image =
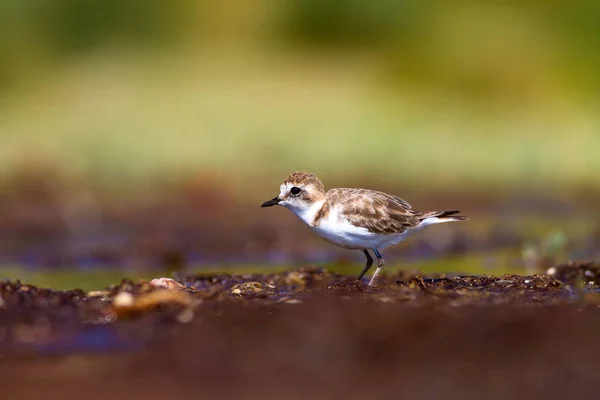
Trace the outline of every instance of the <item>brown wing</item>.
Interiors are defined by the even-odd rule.
[[[336,204],[342,204],[340,211],[343,216],[351,223],[356,226],[363,227],[374,233],[381,234],[395,234],[404,232],[408,228],[417,226],[421,221],[422,212],[413,209],[407,202],[400,198],[382,192],[364,189],[332,189],[327,193],[327,197],[330,202]]]

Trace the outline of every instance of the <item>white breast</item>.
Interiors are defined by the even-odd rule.
[[[343,216],[339,214],[335,206],[330,212],[327,217],[319,221],[317,225],[310,227],[313,231],[326,240],[331,243],[345,248],[354,249],[362,249],[383,248],[400,242],[405,238],[406,233],[394,235],[386,235],[373,233],[362,227],[358,227],[351,224]]]
[[[373,233],[362,227],[358,227],[351,224],[338,212],[339,210],[335,207],[329,212],[326,218],[319,220],[317,224],[313,224],[317,213],[324,204],[324,199],[317,202],[308,208],[297,208],[292,204],[286,206],[314,231],[318,235],[327,241],[338,246],[350,249],[381,249],[400,242],[408,235],[408,232],[397,234],[379,234]]]

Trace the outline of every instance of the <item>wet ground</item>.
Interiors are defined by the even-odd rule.
[[[218,182],[179,187],[154,187],[152,193],[131,199],[46,175],[17,177],[0,192],[0,266],[20,266],[12,276],[28,278],[40,273],[102,272],[127,271],[129,276],[147,276],[157,269],[173,271],[172,279],[137,281],[125,280],[101,290],[54,290],[17,281],[0,281],[0,393],[8,398],[200,398],[204,397],[273,398],[412,398],[419,399],[596,398],[599,385],[600,349],[600,266],[589,262],[555,265],[558,259],[597,259],[600,255],[600,229],[596,217],[600,196],[582,192],[580,202],[561,201],[555,194],[513,195],[489,193],[479,198],[468,192],[406,193],[411,202],[429,210],[452,204],[473,219],[467,223],[433,229],[385,251],[386,261],[405,267],[415,260],[441,259],[431,270],[464,272],[445,275],[406,272],[388,273],[372,288],[347,276],[312,267],[271,274],[187,274],[192,266],[253,264],[262,266],[287,265],[346,265],[347,273],[359,273],[363,255],[325,244],[285,210],[261,210],[262,195],[242,203]],[[503,269],[513,271],[531,270],[531,276],[509,275],[493,277],[464,275]],[[378,187],[393,193],[405,193],[402,187]],[[510,250],[511,259],[496,256]],[[83,287],[102,288],[98,282]]]
[[[127,268],[141,270],[162,268],[183,269],[188,266],[233,264],[288,265],[347,263],[364,262],[362,254],[331,246],[312,233],[289,211],[282,209],[260,209],[266,194],[256,190],[234,194],[228,179],[210,179],[206,177],[188,182],[154,183],[147,192],[113,191],[94,186],[94,182],[72,180],[51,169],[25,169],[0,184],[0,266],[15,265],[38,269],[77,267],[83,269]],[[394,186],[387,186],[382,182],[366,178],[361,182],[346,182],[352,187],[374,187],[392,193],[401,193],[420,209],[458,208],[471,219],[466,223],[442,225],[416,235],[400,245],[387,248],[384,254],[387,261],[407,262],[425,257],[445,257],[479,252],[487,254],[508,249],[520,249],[527,243],[539,245],[553,229],[563,232],[567,239],[570,259],[600,258],[600,222],[596,217],[600,211],[600,193],[574,191],[564,198],[555,193],[491,191],[465,192],[460,188],[430,188],[428,192],[417,192],[414,187],[407,189],[401,180]]]
[[[600,265],[588,262],[558,265],[544,274],[529,276],[422,276],[411,273],[387,274],[372,288],[350,276],[334,274],[322,269],[306,268],[275,274],[198,275],[178,273],[171,279],[135,282],[124,281],[100,291],[54,291],[16,282],[0,283],[0,373],[3,393],[9,393],[11,398],[125,398],[179,398],[218,397],[258,398],[413,398],[420,399],[597,398],[600,361]]]

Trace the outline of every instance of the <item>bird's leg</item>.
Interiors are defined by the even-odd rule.
[[[357,279],[359,280],[363,279],[362,278],[365,274],[371,267],[373,263],[373,260],[371,256],[367,250],[363,250],[365,255],[367,259],[366,265],[365,266],[361,273],[359,275]]]
[[[378,266],[369,283],[369,286],[372,286],[374,282],[375,282],[377,277],[383,268],[385,262],[379,252],[375,247],[373,250],[377,258]]]

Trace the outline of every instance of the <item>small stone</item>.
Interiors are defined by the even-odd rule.
[[[108,291],[89,291],[91,292],[87,293],[87,297],[102,297],[110,295],[110,292]]]
[[[259,282],[244,282],[246,283],[237,284],[233,286],[230,290],[230,294],[243,295],[267,295],[273,292],[269,290],[268,286],[263,284]]]
[[[306,285],[306,281],[305,274],[302,273],[298,271],[291,271],[286,275],[284,279],[284,283],[288,286],[292,286],[297,287],[302,290]]]
[[[114,306],[116,307],[123,308],[132,307],[134,303],[134,297],[131,293],[127,292],[120,292],[114,297],[113,302]]]
[[[301,304],[302,302],[301,300],[291,297],[283,297],[277,301],[278,303],[293,304]]]
[[[194,316],[194,310],[190,308],[187,308],[180,312],[176,319],[181,323],[187,323],[191,322]]]
[[[162,277],[160,278],[156,278],[152,280],[151,280],[149,284],[154,287],[160,288],[173,289],[185,289],[185,286],[181,284],[173,279],[169,278]]]
[[[100,323],[104,323],[106,324],[115,322],[117,319],[117,315],[114,313],[108,313],[98,319],[99,324]]]
[[[118,317],[148,312],[155,309],[161,304],[170,303],[168,304],[179,305],[183,308],[193,308],[200,304],[201,300],[195,299],[192,295],[185,291],[177,290],[154,290],[154,291],[138,294],[135,298],[130,292],[122,292],[116,295],[113,301],[112,310]]]

